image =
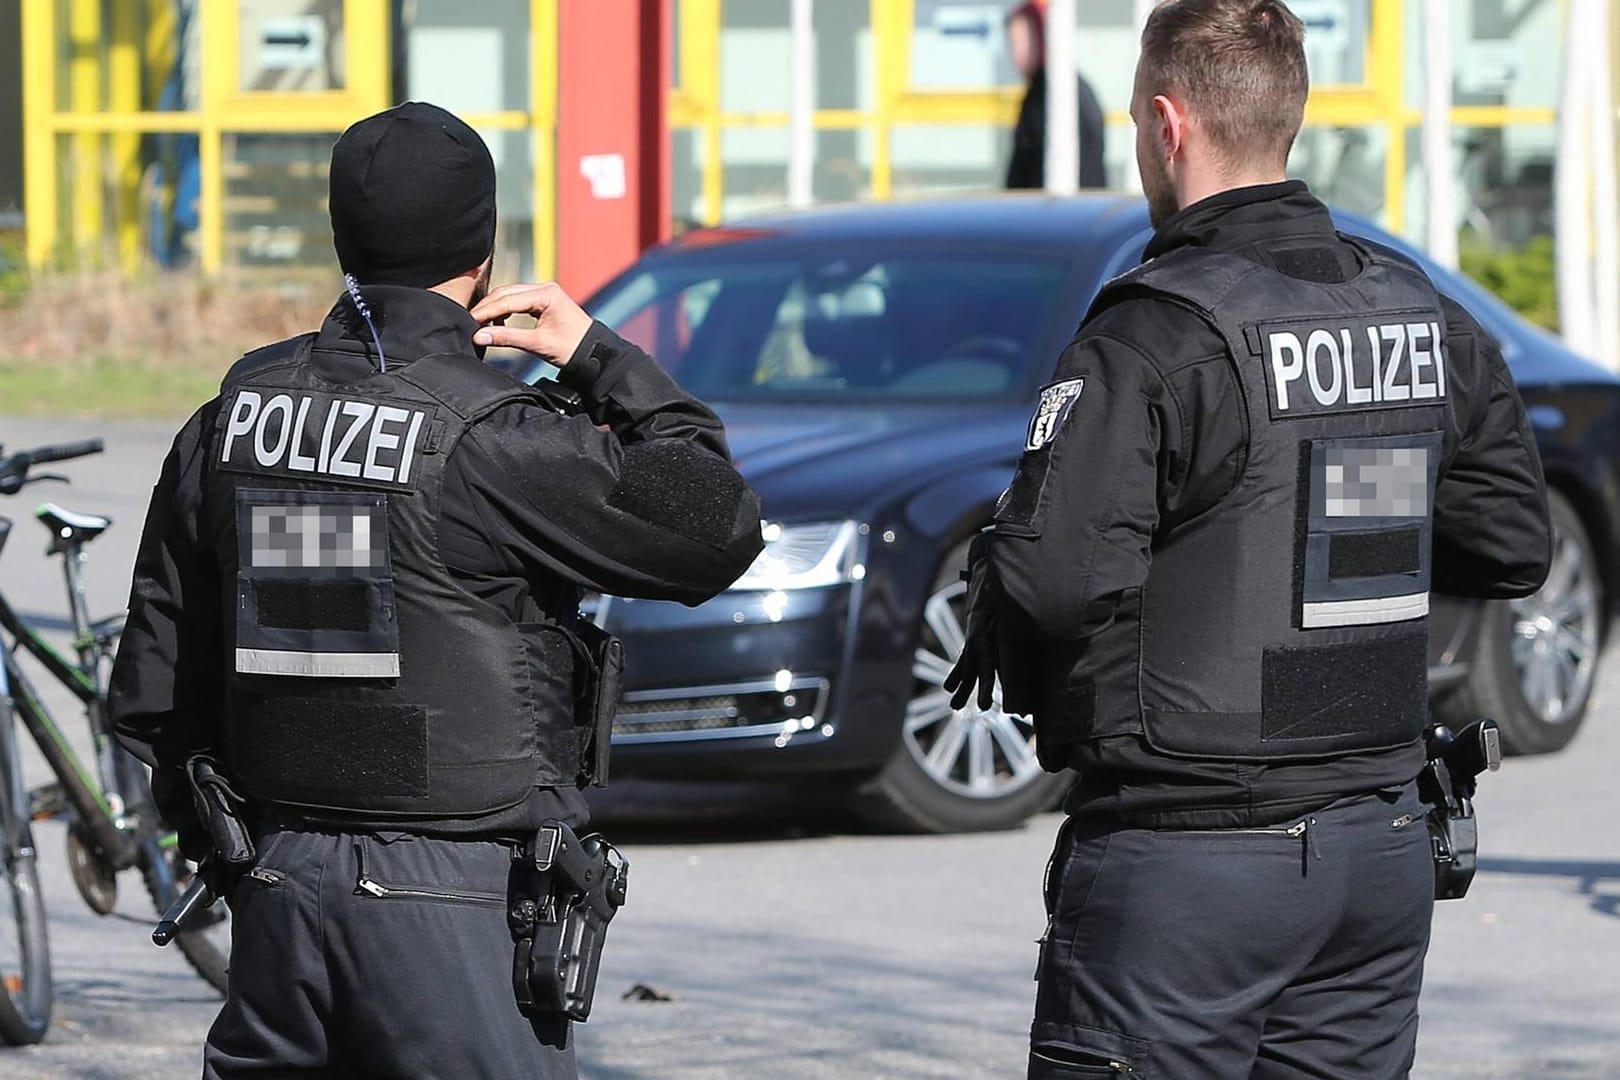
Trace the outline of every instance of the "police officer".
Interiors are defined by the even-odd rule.
[[[153,494],[110,694],[120,740],[150,764],[159,807],[192,849],[199,833],[183,769],[190,754],[214,750],[257,824],[257,860],[231,896],[234,939],[229,993],[205,1046],[204,1075],[574,1077],[573,1039],[561,1017],[524,1018],[516,1003],[506,898],[514,851],[547,818],[583,826],[589,814],[579,791],[608,732],[581,730],[573,706],[581,660],[573,627],[582,588],[697,604],[729,586],[761,549],[757,499],[732,467],[721,422],[638,349],[593,321],[554,284],[487,290],[495,238],[495,173],[487,146],[467,125],[432,105],[410,103],[355,123],[332,148],[330,210],[336,249],[350,287],[317,331],[245,355],[179,433]],[[541,393],[480,362],[487,344],[518,345],[556,366],[560,385]],[[530,329],[498,325],[517,312],[536,317]]]
[[[1280,0],[1170,0],[1153,10],[1144,30],[1132,104],[1140,169],[1155,231],[1141,266],[1104,286],[1038,403],[1018,471],[971,560],[970,644],[954,678],[960,703],[1002,677],[1009,709],[1033,712],[1042,764],[1079,770],[1050,867],[1029,1077],[1379,1077],[1404,1076],[1413,1061],[1419,989],[1433,903],[1433,867],[1415,780],[1423,764],[1429,590],[1479,597],[1524,597],[1543,582],[1551,552],[1547,504],[1532,435],[1501,354],[1486,334],[1403,256],[1336,233],[1326,208],[1283,172],[1308,94],[1302,24]]]

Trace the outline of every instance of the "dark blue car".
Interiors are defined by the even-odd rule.
[[[671,603],[593,597],[595,617],[627,641],[627,691],[614,734],[615,775],[688,780],[771,777],[846,793],[862,812],[886,826],[935,831],[1004,827],[1052,804],[1067,782],[1038,769],[1026,719],[998,711],[952,710],[940,683],[961,648],[964,548],[1011,477],[1035,397],[1100,284],[1137,263],[1151,230],[1141,201],[1123,197],[995,197],[825,209],[696,232],[648,253],[587,304],[596,316],[642,346],[724,417],[737,462],[764,501],[768,548],[734,589],[695,610]],[[1442,717],[1495,716],[1512,751],[1552,751],[1571,739],[1585,712],[1604,632],[1620,527],[1619,380],[1528,325],[1473,283],[1425,262],[1437,285],[1464,303],[1502,343],[1535,423],[1554,498],[1558,545],[1550,580],[1538,596],[1511,604],[1439,603],[1432,619],[1433,706]],[[1342,229],[1411,250],[1366,221],[1343,215]]]

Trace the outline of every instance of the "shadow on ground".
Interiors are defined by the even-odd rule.
[[[1479,859],[1478,868],[1480,873],[1570,878],[1576,893],[1589,898],[1594,911],[1608,917],[1620,917],[1620,867],[1620,862],[1599,860],[1513,858],[1490,857]],[[1605,883],[1612,883],[1609,891],[1599,888]]]
[[[625,780],[614,782],[611,788],[586,792],[593,812],[593,825],[617,844],[715,844],[786,840],[846,834],[870,834],[873,830],[843,808],[837,793],[754,783],[721,783],[689,784]]]

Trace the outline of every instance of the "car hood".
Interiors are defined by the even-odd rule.
[[[792,404],[713,403],[726,425],[727,436],[738,468],[761,497],[765,513],[772,518],[793,520],[857,514],[885,494],[900,496],[933,476],[970,464],[1004,464],[1010,471],[1019,456],[1028,407],[1022,404],[893,404],[851,405],[843,403]]]

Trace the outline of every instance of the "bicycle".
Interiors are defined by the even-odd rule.
[[[52,818],[66,820],[68,864],[77,889],[90,908],[104,917],[114,911],[119,871],[138,867],[157,911],[162,914],[188,885],[194,870],[179,851],[176,835],[158,820],[146,767],[113,739],[106,703],[105,678],[123,626],[123,614],[93,622],[88,616],[83,579],[85,547],[112,524],[109,518],[76,513],[47,502],[34,515],[51,532],[47,555],[61,558],[77,661],[66,658],[22,619],[0,592],[0,842],[0,1041],[19,1046],[41,1041],[48,1026],[53,997],[44,899],[39,886],[32,822]],[[18,662],[24,651],[84,705],[94,748],[93,770],[77,755]],[[229,948],[228,912],[218,904],[209,922],[177,939],[189,964],[217,990],[225,990]],[[53,474],[30,474],[33,466],[102,452],[102,440],[94,439],[0,456],[0,495],[14,495],[27,483],[68,478]],[[23,782],[18,722],[33,738],[57,779],[30,791]],[[0,515],[0,551],[14,526],[12,520]]]

